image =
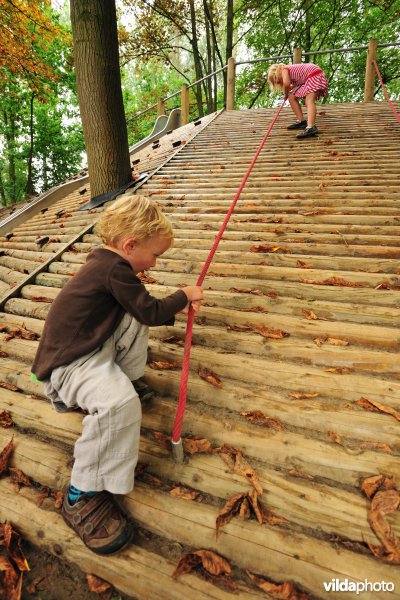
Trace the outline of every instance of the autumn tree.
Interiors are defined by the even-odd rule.
[[[127,132],[121,86],[121,80],[119,64],[117,24],[115,0],[71,0],[70,4],[75,56],[75,67],[79,102],[87,155],[92,197],[120,187],[130,181],[130,162]]]

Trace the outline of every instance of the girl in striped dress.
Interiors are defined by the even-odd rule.
[[[292,109],[297,118],[296,122],[288,126],[288,130],[299,129],[303,130],[296,137],[300,139],[317,135],[318,131],[315,123],[316,119],[316,101],[325,96],[328,91],[328,82],[325,74],[322,69],[313,63],[303,63],[290,65],[278,64],[272,64],[268,71],[268,83],[273,91],[283,91],[286,99],[288,98]],[[307,120],[304,119],[302,109],[298,101],[304,97],[307,110]]]

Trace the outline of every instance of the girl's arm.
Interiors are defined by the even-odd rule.
[[[282,71],[282,75],[283,89],[285,98],[287,98],[290,91],[292,87],[292,85],[288,69],[284,68]]]

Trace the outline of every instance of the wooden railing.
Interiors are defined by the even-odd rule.
[[[227,85],[225,103],[226,110],[235,110],[235,92],[236,66],[244,64],[252,64],[262,62],[280,62],[290,60],[294,63],[301,63],[303,57],[327,54],[340,53],[357,52],[367,50],[365,73],[364,102],[374,101],[374,92],[376,77],[376,73],[372,62],[376,59],[377,48],[384,48],[400,46],[400,43],[378,44],[376,39],[371,39],[367,45],[354,47],[317,51],[303,52],[301,48],[295,48],[292,54],[241,61],[237,61],[232,57],[228,59],[227,65],[201,79],[189,84],[183,84],[181,90],[176,92],[165,98],[159,98],[156,103],[129,119],[131,121],[156,108],[158,115],[165,114],[165,106],[167,101],[180,95],[181,115],[181,122],[183,126],[189,122],[189,90],[197,85],[222,72],[227,70]]]

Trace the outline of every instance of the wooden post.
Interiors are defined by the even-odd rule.
[[[227,65],[227,82],[226,105],[226,110],[235,110],[235,61],[234,57],[229,57]]]
[[[299,47],[295,48],[294,47],[293,56],[293,62],[294,64],[298,64],[302,62],[302,49]]]
[[[372,61],[376,59],[377,39],[373,39],[369,41],[367,54],[366,69],[365,79],[364,102],[374,101],[374,97],[375,75],[376,75],[375,68]]]
[[[160,116],[164,115],[165,113],[165,103],[162,98],[158,98],[157,103],[157,115]]]
[[[182,86],[181,97],[181,125],[186,125],[189,121],[189,93],[188,84],[184,83]]]

